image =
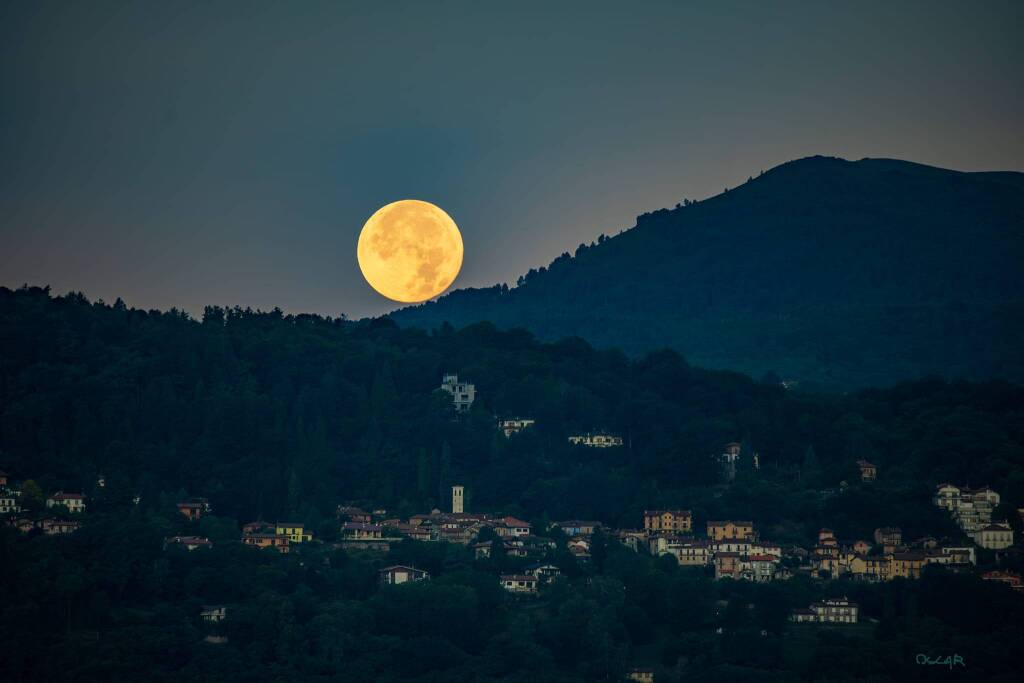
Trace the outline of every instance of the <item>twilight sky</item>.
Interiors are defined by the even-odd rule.
[[[359,229],[376,208],[400,198],[424,199],[444,207],[464,232],[465,262],[455,288],[506,282],[580,244],[634,225],[635,215],[689,198],[705,198],[777,164],[811,154],[894,157],[963,170],[1024,170],[1024,2],[708,2],[409,2],[179,2],[9,2],[0,4],[0,285],[37,284],[146,308],[180,307],[196,313],[210,303],[361,316],[395,308],[362,280],[355,258]]]

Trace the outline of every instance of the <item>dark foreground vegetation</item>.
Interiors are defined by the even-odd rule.
[[[179,524],[172,510],[165,514],[139,512],[93,518],[88,526],[68,537],[19,537],[14,530],[0,528],[0,573],[5,591],[0,621],[0,657],[7,680],[68,681],[619,681],[626,670],[640,665],[655,669],[657,681],[1014,681],[1024,628],[1020,614],[1024,599],[1004,586],[930,569],[920,581],[899,580],[881,585],[801,579],[769,584],[712,580],[701,569],[677,567],[671,555],[655,559],[612,544],[587,568],[574,570],[571,557],[553,558],[573,574],[545,588],[536,599],[507,596],[495,580],[490,561],[475,563],[465,546],[407,541],[383,558],[306,544],[288,556],[226,542],[192,552],[161,548],[161,538]],[[825,595],[846,595],[860,602],[863,623],[853,626],[796,625],[786,622],[787,611]],[[395,562],[414,563],[436,573],[430,582],[377,588],[375,568]],[[228,620],[207,625],[197,618],[203,603],[227,604]],[[939,657],[956,653],[966,662],[954,669],[917,664],[918,654]],[[208,635],[227,637],[227,643],[206,642]]]
[[[936,482],[993,486],[1003,497],[997,515],[1021,529],[1016,509],[1024,506],[1024,390],[1012,384],[923,381],[836,398],[799,394],[737,374],[692,368],[675,352],[659,351],[635,360],[572,339],[543,345],[523,331],[500,332],[487,323],[430,334],[398,328],[388,320],[360,322],[210,308],[199,322],[177,312],[144,312],[33,289],[0,290],[0,467],[23,482],[22,490],[82,491],[91,498],[80,531],[56,538],[0,529],[0,668],[15,680],[241,680],[245,681],[617,680],[629,666],[654,666],[659,680],[1000,680],[1016,670],[1014,645],[1024,641],[1021,597],[1000,586],[930,568],[923,579],[874,585],[796,579],[763,585],[710,580],[703,572],[623,549],[610,539],[585,566],[557,551],[551,558],[567,576],[534,599],[505,595],[495,579],[511,558],[476,561],[465,547],[406,542],[382,556],[334,549],[337,504],[347,502],[386,508],[401,516],[443,505],[451,483],[466,485],[468,508],[522,516],[542,530],[548,520],[576,517],[636,528],[644,508],[692,508],[698,529],[708,518],[752,518],[763,535],[779,543],[812,543],[816,529],[827,525],[843,538],[868,537],[875,527],[898,524],[907,536],[957,537],[959,530],[929,500]],[[301,520],[318,539],[284,556],[239,545],[239,524],[260,518]],[[847,595],[862,605],[862,624],[844,629],[789,624],[788,611],[828,595]],[[732,484],[723,484],[715,456],[732,439],[759,453],[762,468],[741,470]],[[477,384],[478,398],[469,414],[455,420],[447,396],[435,391],[445,370]],[[435,575],[425,584],[377,588],[375,569],[394,562],[417,564]],[[566,435],[597,429],[623,435],[627,446],[603,450],[569,447]],[[214,513],[193,524],[176,513],[175,502],[189,496],[208,497]],[[215,547],[188,552],[163,546],[164,537],[187,532],[209,537]],[[507,440],[495,430],[494,415],[532,417],[536,426]],[[953,670],[915,664],[916,654],[964,656],[967,665]],[[231,616],[220,625],[204,624],[197,615],[203,603],[227,604]],[[880,468],[875,484],[859,484],[855,460],[867,458]],[[212,631],[227,643],[204,642]]]

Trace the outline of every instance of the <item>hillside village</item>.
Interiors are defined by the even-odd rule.
[[[687,508],[646,510],[633,528],[612,528],[594,520],[570,519],[555,521],[542,527],[516,517],[466,509],[466,487],[453,484],[449,510],[434,509],[400,518],[383,508],[363,508],[351,501],[336,506],[337,539],[327,543],[331,548],[383,555],[403,542],[446,543],[468,547],[476,561],[494,569],[494,580],[513,598],[536,596],[566,576],[571,561],[576,576],[613,542],[638,553],[673,557],[678,566],[695,568],[720,581],[778,582],[801,576],[818,581],[845,579],[875,583],[920,578],[930,565],[1004,584],[1016,591],[1024,590],[1020,574],[998,568],[1002,553],[1020,553],[1010,523],[991,518],[1001,495],[989,487],[970,488],[944,483],[937,485],[933,505],[948,512],[968,540],[926,537],[907,540],[897,525],[875,529],[871,538],[838,538],[831,529],[823,528],[803,545],[783,545],[763,536],[756,520],[722,519],[697,521]],[[58,490],[45,498],[45,507],[28,516],[21,506],[27,495],[40,495],[21,488],[0,471],[0,514],[21,533],[71,534],[88,522],[86,495]],[[287,554],[323,544],[301,521],[255,521],[242,524],[238,541],[245,546]],[[215,546],[211,539],[189,532],[214,511],[206,497],[178,500],[176,507],[184,522],[184,533],[164,538],[164,548],[198,552]],[[839,597],[792,610],[790,620],[795,623],[856,624],[860,618],[857,604]],[[738,442],[729,442],[718,456],[724,482],[733,480],[744,457],[755,470],[760,467],[759,456]],[[450,394],[456,418],[473,407],[477,388],[449,373],[439,389]],[[379,584],[389,586],[432,579],[429,572],[415,566],[391,565],[378,569]],[[624,446],[622,436],[600,432],[568,435],[568,441],[577,447],[603,449]],[[534,418],[496,418],[496,430],[508,439],[534,426]],[[228,617],[225,605],[204,606],[200,619],[216,624]],[[862,459],[855,462],[863,483],[873,483],[879,475],[876,465]],[[995,565],[979,567],[978,549],[994,552]],[[106,480],[102,476],[95,485],[102,490]]]
[[[369,681],[393,662],[412,663],[404,642],[443,629],[430,647],[456,649],[455,660],[421,661],[418,676],[463,661],[466,674],[484,665],[496,681],[515,669],[532,681],[531,660],[576,673],[576,680],[686,680],[720,665],[762,670],[819,670],[816,660],[789,661],[843,642],[843,668],[884,666],[865,646],[898,665],[894,636],[925,647],[937,621],[970,642],[974,668],[983,652],[1001,667],[1010,650],[992,643],[1010,637],[1021,589],[1019,431],[1014,420],[1024,396],[1009,386],[926,382],[847,397],[825,398],[736,375],[704,371],[669,352],[635,360],[570,341],[550,346],[484,326],[434,335],[405,331],[385,322],[363,324],[213,310],[202,324],[26,291],[14,296],[25,318],[10,334],[36,330],[44,341],[57,318],[89,345],[96,321],[119,322],[118,334],[154,354],[128,362],[119,342],[56,374],[35,358],[36,342],[15,345],[24,359],[4,376],[12,407],[4,411],[0,529],[10,590],[8,655],[31,667],[44,649],[88,664],[93,643],[135,643],[142,627],[158,649],[171,637],[192,664],[186,678],[201,677],[209,655],[233,671],[241,665],[267,679],[295,653],[319,667]],[[83,399],[83,387],[50,381],[66,375],[90,379],[96,391]],[[956,417],[973,411],[991,423],[983,433]],[[532,650],[502,660],[494,649],[527,642]],[[258,642],[263,659],[247,659]]]

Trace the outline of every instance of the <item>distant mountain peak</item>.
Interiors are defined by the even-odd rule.
[[[1024,274],[1024,174],[1011,172],[959,172],[896,159],[868,158],[855,161],[818,155],[786,162],[710,199],[639,215],[634,228],[525,274],[519,287],[458,290],[434,302],[397,311],[390,316],[400,324],[435,327],[445,320],[459,326],[486,319],[501,327],[524,326],[546,340],[575,334],[599,347],[614,346],[633,354],[670,346],[698,365],[740,370],[759,375],[767,371],[811,385],[864,386],[930,374],[1024,380]]]

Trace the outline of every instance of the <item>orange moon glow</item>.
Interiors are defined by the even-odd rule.
[[[416,200],[401,200],[382,207],[367,220],[360,234],[357,249],[357,259],[363,275],[369,284],[382,295],[395,301],[407,303],[421,302],[437,296],[450,286],[460,271],[463,259],[463,244],[461,234],[453,219],[440,208],[428,202]]]

